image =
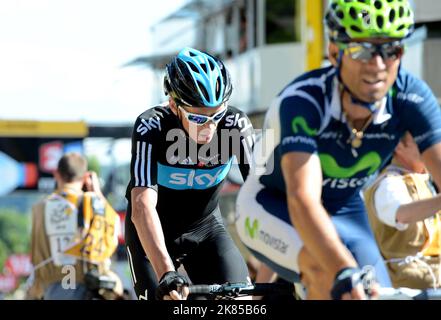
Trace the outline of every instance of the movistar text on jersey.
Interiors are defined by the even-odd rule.
[[[263,242],[267,245],[280,252],[284,254],[286,253],[288,246],[288,244],[286,243],[281,239],[275,237],[268,233],[263,230],[259,230],[258,232],[258,236],[259,240]]]

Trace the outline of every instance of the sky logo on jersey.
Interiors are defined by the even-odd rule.
[[[179,190],[192,189],[207,189],[217,185],[226,177],[230,169],[232,160],[227,163],[212,169],[200,169],[180,168],[163,165],[158,163],[158,182],[159,184],[168,188]]]
[[[243,132],[253,127],[249,120],[245,117],[240,117],[240,113],[235,113],[237,114],[233,114],[226,116],[225,121],[225,127],[234,127],[238,126],[240,128],[240,132]]]
[[[161,130],[161,125],[159,116],[155,116],[157,117],[153,117],[148,120],[142,118],[141,120],[141,124],[139,124],[136,130],[136,131],[142,135],[146,134],[149,131],[153,129],[159,129],[160,132]]]
[[[360,172],[368,169],[367,174],[370,175],[376,172],[380,166],[382,162],[381,158],[377,152],[369,152],[361,157],[353,166],[347,168],[339,166],[335,158],[328,154],[319,154],[321,164],[324,175],[329,177],[336,178],[349,178],[355,175]]]
[[[307,135],[311,136],[315,136],[317,134],[317,130],[315,129],[311,129],[306,121],[304,117],[298,116],[292,120],[291,126],[292,124],[292,129],[294,133],[294,134],[298,134],[299,130],[299,126]]]

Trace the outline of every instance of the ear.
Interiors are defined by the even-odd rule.
[[[329,60],[333,66],[337,66],[338,62],[339,54],[340,53],[339,50],[338,46],[334,43],[333,42],[329,42],[328,48],[328,52]]]
[[[63,183],[63,181],[59,172],[57,171],[59,170],[54,170],[53,173],[54,178],[57,184],[57,186],[61,186],[59,185]]]

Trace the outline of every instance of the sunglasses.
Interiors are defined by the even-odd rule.
[[[344,50],[344,53],[349,55],[352,59],[367,62],[377,55],[381,56],[385,60],[395,60],[400,58],[404,53],[404,45],[399,41],[390,42],[381,44],[374,44],[367,42],[360,42],[340,43],[339,46],[340,49]]]
[[[211,116],[204,115],[200,114],[191,113],[187,111],[181,106],[179,106],[183,113],[185,117],[189,122],[194,123],[198,125],[203,125],[207,123],[209,121],[211,121],[216,124],[224,117],[227,111],[227,107],[225,107],[221,110]]]

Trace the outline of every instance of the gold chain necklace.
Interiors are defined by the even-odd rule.
[[[373,114],[371,114],[366,122],[363,127],[359,130],[356,129],[349,120],[347,116],[346,112],[344,112],[345,117],[348,125],[351,131],[351,134],[346,143],[350,143],[352,147],[353,148],[357,149],[358,148],[362,145],[362,140],[364,136],[364,132],[373,120]]]

